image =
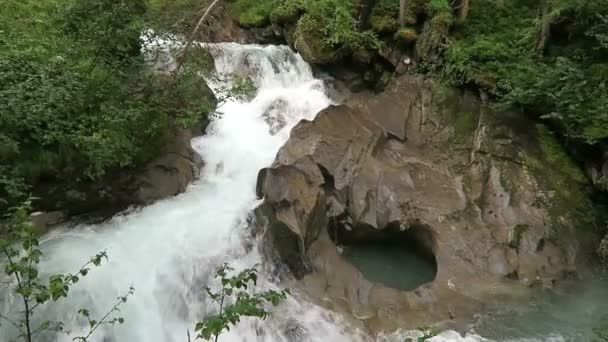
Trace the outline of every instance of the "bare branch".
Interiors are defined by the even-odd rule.
[[[175,71],[175,75],[177,75],[184,63],[187,56],[188,51],[194,40],[196,34],[202,25],[213,9],[220,0],[214,0],[207,8],[203,14],[200,18],[197,24],[191,33],[187,41],[183,51],[176,67]]]

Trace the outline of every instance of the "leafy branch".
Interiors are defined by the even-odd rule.
[[[239,323],[242,317],[257,317],[264,320],[270,313],[265,307],[269,304],[276,306],[286,298],[288,291],[284,290],[279,291],[271,290],[259,293],[251,293],[247,290],[257,285],[258,275],[255,267],[246,269],[233,276],[228,276],[234,269],[226,264],[222,264],[216,271],[216,278],[220,280],[221,288],[219,292],[215,292],[209,287],[204,288],[207,293],[212,300],[219,305],[219,313],[206,317],[203,321],[196,323],[195,330],[198,338],[217,342],[219,337],[222,332],[230,330],[230,327]]]
[[[17,313],[17,317],[11,317],[10,313],[0,314],[0,321],[6,322],[15,328],[17,332],[16,340],[31,342],[37,334],[47,331],[56,332],[65,332],[63,322],[57,322],[46,320],[34,325],[33,316],[41,305],[53,303],[68,296],[70,288],[79,282],[81,278],[88,275],[92,267],[100,266],[104,260],[108,260],[107,252],[102,251],[91,258],[74,273],[52,275],[46,280],[41,277],[38,267],[43,253],[39,246],[38,233],[30,220],[31,201],[27,200],[23,205],[10,210],[5,222],[6,235],[0,239],[0,252],[5,256],[4,273],[15,280],[7,285],[10,289],[22,303],[22,310]],[[116,305],[98,322],[89,319],[90,331],[86,336],[75,338],[79,341],[84,341],[103,323],[124,322],[122,318],[107,319],[110,315],[118,310],[118,305],[126,302],[126,298],[134,292],[132,287],[127,295],[118,298],[122,301]],[[79,313],[83,314],[87,310],[80,310]]]
[[[87,319],[89,325],[89,329],[88,333],[84,336],[74,337],[73,341],[85,342],[89,340],[88,339],[102,324],[113,325],[117,323],[122,325],[125,321],[123,317],[118,317],[118,316],[110,318],[111,314],[120,312],[120,306],[127,302],[129,296],[133,295],[135,289],[131,286],[126,294],[117,298],[117,302],[115,304],[100,320],[96,320],[91,318],[89,310],[85,309],[81,309],[77,312]]]

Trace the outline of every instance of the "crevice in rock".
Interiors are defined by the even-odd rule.
[[[318,163],[316,164],[320,171],[322,175],[324,181],[323,186],[323,188],[328,194],[332,192],[335,188],[335,181],[334,177],[330,173],[324,166]]]
[[[407,229],[403,230],[398,222],[391,223],[383,229],[377,229],[368,225],[360,224],[353,228],[347,215],[331,218],[328,228],[329,235],[345,259],[355,266],[369,281],[405,291],[411,291],[434,280],[438,269],[435,255],[436,245],[434,236],[431,230],[423,225],[412,225]]]

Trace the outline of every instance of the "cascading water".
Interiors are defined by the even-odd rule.
[[[124,294],[133,285],[136,294],[121,308],[125,324],[100,328],[90,340],[94,342],[174,342],[187,340],[187,331],[212,308],[201,288],[211,282],[217,266],[226,262],[238,269],[263,263],[256,240],[249,234],[251,210],[258,204],[254,191],[258,170],[272,163],[277,151],[288,138],[291,129],[300,119],[313,119],[316,113],[330,104],[323,82],[313,77],[310,67],[287,47],[246,46],[229,43],[212,46],[217,73],[251,76],[258,89],[255,98],[247,101],[230,100],[221,107],[221,115],[212,122],[206,135],[191,142],[206,163],[199,181],[190,185],[186,193],[118,216],[102,224],[57,229],[43,239],[45,257],[40,267],[50,274],[76,271],[90,256],[106,249],[111,261],[94,270],[71,290],[68,298],[37,314],[38,319],[62,320],[72,331],[71,335],[50,336],[42,341],[70,341],[88,328],[77,312],[81,308],[89,309],[93,317],[99,317],[108,311],[119,296]],[[296,294],[277,308],[267,320],[247,319],[221,336],[221,341],[368,341],[373,339],[344,323],[337,315],[324,310]],[[427,341],[452,341],[471,342],[488,341],[476,335],[462,336],[454,332],[446,332]],[[272,265],[262,265],[261,288],[274,288],[278,286],[272,279]],[[22,308],[11,294],[5,294],[0,312],[15,312]],[[402,341],[415,332],[399,332],[377,338],[381,341]],[[0,342],[15,334],[9,325],[1,325]],[[521,341],[553,341],[553,337]],[[218,92],[222,84],[211,84]]]
[[[298,56],[285,47],[242,46],[235,44],[221,44],[213,48],[218,74],[245,73],[253,79],[258,88],[257,95],[250,101],[227,101],[221,108],[221,116],[210,124],[207,136],[193,140],[193,145],[206,163],[200,179],[189,187],[186,193],[115,217],[106,223],[54,231],[43,240],[43,247],[46,257],[40,267],[50,274],[76,271],[89,257],[102,250],[107,250],[110,262],[94,270],[71,290],[68,298],[53,305],[53,311],[40,312],[44,318],[63,321],[72,331],[71,336],[58,335],[58,341],[68,341],[84,332],[86,322],[78,319],[77,309],[88,308],[96,318],[108,311],[119,296],[125,293],[131,285],[135,288],[135,295],[120,309],[126,323],[97,331],[91,341],[145,342],[186,341],[186,332],[193,327],[195,320],[202,318],[209,306],[201,289],[213,277],[216,267],[225,262],[238,269],[263,262],[255,243],[248,232],[248,215],[258,203],[255,194],[255,184],[258,170],[272,163],[276,153],[289,136],[290,129],[301,119],[312,119],[317,112],[330,104],[322,82],[313,77],[310,67]],[[290,298],[277,309],[277,313],[263,322],[255,319],[246,319],[234,329],[222,335],[221,341],[350,341],[354,338],[326,312],[314,306]],[[0,336],[10,336],[10,327],[3,324]],[[268,278],[260,284],[264,288],[275,287]],[[6,308],[17,307],[18,303],[9,298]]]

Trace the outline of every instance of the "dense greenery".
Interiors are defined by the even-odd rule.
[[[210,101],[201,96],[204,83],[198,76],[186,69],[177,76],[151,72],[148,61],[154,57],[141,54],[142,43],[141,34],[150,23],[147,0],[118,1],[110,0],[51,0],[47,1],[25,0],[5,0],[0,13],[0,209],[24,197],[29,188],[42,180],[62,179],[75,181],[97,179],[113,169],[139,166],[156,156],[164,143],[164,137],[176,122],[189,123],[201,119],[203,114],[210,111]]]
[[[565,137],[593,143],[608,138],[608,100],[606,96],[608,75],[608,1],[602,0],[579,1],[575,0],[553,1],[549,13],[543,18],[538,15],[541,4],[536,1],[521,0],[505,2],[504,6],[498,6],[494,0],[472,2],[470,15],[467,20],[456,23],[451,34],[451,39],[441,63],[437,66],[448,79],[458,84],[474,83],[485,88],[505,104],[519,106],[528,112],[550,120]],[[546,43],[541,44],[541,26],[545,20],[550,24]]]
[[[359,30],[357,21],[352,14],[356,11],[351,0],[271,0],[267,1],[247,0],[237,0],[232,3],[232,12],[241,26],[250,27],[262,27],[271,23],[281,25],[293,23],[299,20],[303,30],[314,31],[317,35],[315,43],[322,44],[329,47],[346,47],[353,49],[364,47],[375,49],[379,48],[379,42],[375,33],[369,30]]]
[[[416,51],[421,61],[421,71],[437,71],[446,79],[458,85],[475,84],[484,88],[504,104],[519,106],[533,114],[550,120],[569,139],[577,139],[592,143],[608,138],[608,100],[607,96],[608,62],[608,0],[560,0],[550,2],[545,15],[541,15],[544,2],[525,0],[504,1],[488,0],[472,0],[466,19],[457,17],[458,6],[446,0],[414,0],[406,2],[406,26],[399,27],[399,0],[368,2],[375,5],[368,23],[376,34],[403,40],[407,42],[418,40]],[[298,0],[278,0],[266,1],[237,0],[234,5],[238,21],[247,26],[265,26],[272,22],[299,21],[317,31],[324,42],[332,46],[379,47],[377,37],[369,31],[361,31],[353,15],[353,3],[365,3],[365,1],[329,0],[314,1]],[[542,25],[548,23],[549,30],[544,34]]]

